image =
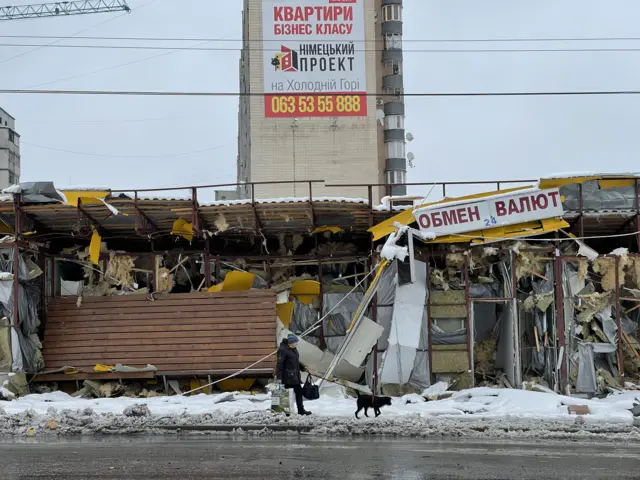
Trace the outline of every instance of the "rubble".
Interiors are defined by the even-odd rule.
[[[127,407],[122,414],[127,417],[147,417],[151,416],[151,412],[146,404],[138,404]]]

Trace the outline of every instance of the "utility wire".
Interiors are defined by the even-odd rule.
[[[0,61],[0,64],[4,64],[18,58],[20,58],[46,47],[53,47],[59,42],[65,39],[65,38],[60,38],[48,44],[42,45],[31,45],[37,47],[28,51],[17,54],[4,60]],[[115,20],[127,14],[126,12],[121,14],[107,19],[101,22],[79,31],[66,38],[71,39],[82,33],[84,33],[92,29],[103,25],[107,23]],[[141,8],[149,4],[154,2],[156,0],[151,0],[146,4],[138,8]]]
[[[186,152],[171,154],[147,155],[113,155],[85,152],[81,152],[34,144],[26,142],[22,142],[22,144],[42,149],[77,155],[107,158],[127,158],[131,159],[138,158],[143,159],[166,158],[192,155],[217,150],[224,147],[226,145],[220,145],[216,147],[213,147],[196,151]]]
[[[243,92],[153,91],[142,90],[138,91],[120,90],[46,90],[24,89],[0,89],[0,94],[63,95],[123,96],[194,97],[244,97],[253,96],[257,97],[272,96],[348,96],[353,95],[381,97],[499,97],[540,96],[606,96],[639,95],[640,90],[562,91],[532,92],[433,92],[392,94],[388,93],[332,92],[289,92],[267,93]]]
[[[157,58],[172,55],[178,53],[186,49],[178,48],[180,49],[174,49],[140,59],[103,68],[66,77],[61,78],[27,87],[33,89],[65,81],[71,80],[109,71],[119,68],[141,63]],[[202,42],[195,45],[196,46],[205,44],[207,42]]]
[[[69,39],[115,41],[147,41],[152,42],[156,41],[167,42],[232,42],[255,43],[261,44],[269,42],[280,43],[280,39],[240,39],[200,37],[126,37],[104,36],[80,36],[76,35],[70,36],[32,35],[0,35],[0,38],[29,39]],[[558,37],[542,38],[530,37],[528,38],[477,38],[463,39],[459,38],[441,39],[401,39],[405,43],[502,43],[547,42],[582,42],[611,41],[640,41],[640,37]],[[349,40],[349,43],[377,43],[377,40]],[[287,41],[298,42],[308,42],[309,38],[287,38]],[[323,43],[331,42],[344,43],[344,39],[322,39]]]
[[[111,50],[128,50],[191,51],[224,52],[254,51],[265,52],[279,52],[279,47],[265,48],[217,47],[182,47],[139,45],[109,45],[87,44],[32,44],[0,43],[1,48],[20,48],[24,47],[53,48],[82,49]],[[402,49],[402,53],[431,53],[435,54],[450,53],[564,53],[597,52],[639,52],[640,48],[622,47],[618,48],[534,48],[524,49],[520,48],[500,49]],[[388,51],[384,49],[368,49],[354,49],[355,53],[379,52]]]

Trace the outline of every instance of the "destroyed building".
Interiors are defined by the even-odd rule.
[[[308,182],[308,198],[202,202],[206,187],[191,187],[170,197],[159,197],[157,191],[118,191],[106,188],[82,188],[60,191],[47,182],[10,187],[0,199],[1,234],[0,283],[4,316],[0,342],[1,372],[21,372],[33,376],[33,384],[61,384],[115,380],[138,381],[146,391],[178,391],[210,384],[212,380],[235,376],[216,385],[220,389],[248,389],[273,376],[275,344],[290,332],[303,336],[299,346],[302,361],[321,377],[335,377],[391,394],[419,391],[441,380],[458,389],[481,385],[524,386],[592,394],[618,388],[640,374],[639,333],[640,279],[638,178],[633,176],[592,175],[544,179],[522,186],[430,202],[422,198],[386,198],[383,205],[373,205],[370,185],[368,198],[313,197],[313,182]]]

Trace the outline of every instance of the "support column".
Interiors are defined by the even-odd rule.
[[[322,260],[318,260],[318,277],[320,290],[319,295],[319,318],[322,318],[323,314],[323,310],[324,302],[323,296],[322,269]],[[324,327],[323,322],[319,324],[318,332],[319,334],[319,348],[324,351],[326,348],[326,342],[324,336]]]
[[[469,370],[471,373],[471,384],[473,387],[474,381],[473,348],[473,344],[471,328],[471,313],[470,288],[469,261],[469,257],[465,255],[465,260],[463,268],[463,276],[465,287],[465,298],[466,320],[466,338]]]
[[[19,244],[21,232],[21,219],[22,215],[21,206],[21,199],[19,194],[15,194],[13,199],[14,211],[14,234],[13,257],[13,296],[12,323],[14,328],[18,328],[19,322],[19,291],[20,287],[19,278]]]
[[[622,384],[622,380],[624,376],[624,358],[622,340],[623,332],[621,322],[621,313],[620,290],[620,278],[619,273],[620,257],[616,255],[615,259],[616,277],[615,294],[616,321],[618,333],[618,360],[619,374]]]
[[[435,379],[433,378],[432,369],[433,362],[432,341],[432,331],[431,310],[430,305],[431,299],[430,266],[430,261],[431,257],[428,253],[425,260],[426,268],[426,275],[427,297],[426,305],[427,315],[427,324],[428,346],[428,371],[430,383],[433,383]]]
[[[564,306],[565,302],[563,280],[563,258],[555,254],[554,261],[554,272],[555,294],[554,300],[557,318],[557,348],[555,352],[556,359],[558,359],[558,355],[561,350],[566,352],[561,360],[558,383],[560,387],[560,391],[564,393],[567,382],[567,372],[566,363],[564,359],[567,354],[566,349],[565,320],[565,311]]]

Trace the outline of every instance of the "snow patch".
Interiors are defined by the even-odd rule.
[[[4,194],[18,194],[22,192],[22,189],[19,184],[15,184],[11,186],[2,190],[3,195]]]
[[[401,247],[396,245],[397,242],[401,237],[408,230],[409,226],[398,226],[397,231],[390,234],[385,243],[380,253],[381,257],[391,262],[396,259],[403,263],[409,252],[407,247]]]
[[[618,248],[612,251],[611,254],[612,255],[613,255],[621,257],[626,256],[630,253],[629,252],[628,248],[623,248]]]
[[[330,197],[286,197],[262,199],[256,199],[255,203],[259,204],[272,203],[306,203],[312,200],[314,203],[323,202],[349,203],[358,204],[368,204],[367,200],[360,198],[338,197]],[[214,206],[243,205],[248,205],[252,204],[251,199],[242,199],[240,200],[233,200],[217,201],[205,203],[201,203],[201,207]]]

